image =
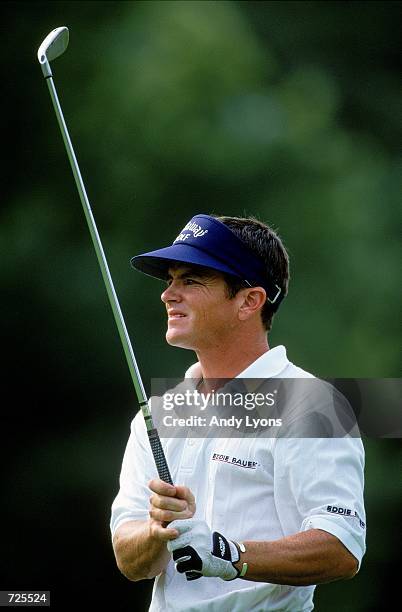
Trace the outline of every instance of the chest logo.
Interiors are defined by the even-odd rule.
[[[251,469],[255,470],[258,466],[258,462],[234,456],[224,454],[214,453],[211,460],[230,464],[236,466],[247,469]]]

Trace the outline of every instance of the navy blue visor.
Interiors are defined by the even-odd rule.
[[[261,286],[266,290],[267,298],[276,310],[284,296],[279,286],[271,280],[263,261],[250,250],[246,244],[231,231],[224,223],[213,217],[203,214],[197,214],[184,227],[171,246],[146,253],[131,258],[131,265],[136,269],[150,276],[166,280],[172,263],[185,263],[207,267],[237,277],[250,286]]]

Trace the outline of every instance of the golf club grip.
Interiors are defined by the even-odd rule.
[[[151,448],[157,469],[158,473],[160,479],[172,485],[173,483],[169,470],[163,448],[157,431],[155,428],[148,431],[148,435]]]

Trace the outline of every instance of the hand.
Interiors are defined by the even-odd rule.
[[[170,524],[170,528],[174,529],[180,533],[176,539],[168,541],[167,546],[169,552],[173,553],[173,559],[176,563],[176,568],[179,573],[186,573],[187,578],[191,580],[202,576],[213,577],[219,577],[224,580],[233,580],[239,576],[240,572],[234,565],[240,558],[239,547],[244,551],[244,546],[228,540],[218,532],[212,532],[205,521],[192,519],[175,521]]]
[[[189,488],[184,486],[175,486],[158,479],[154,479],[149,482],[148,486],[154,494],[150,497],[150,506],[149,515],[151,520],[150,527],[152,536],[158,539],[166,541],[178,536],[179,532],[174,529],[165,527],[172,521],[192,518],[196,509],[195,499],[194,496]]]

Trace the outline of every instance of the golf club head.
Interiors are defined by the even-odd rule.
[[[56,28],[49,33],[40,46],[37,54],[38,60],[41,65],[44,76],[52,76],[50,68],[48,64],[53,60],[63,54],[68,45],[69,39],[69,33],[68,28],[63,26]]]

